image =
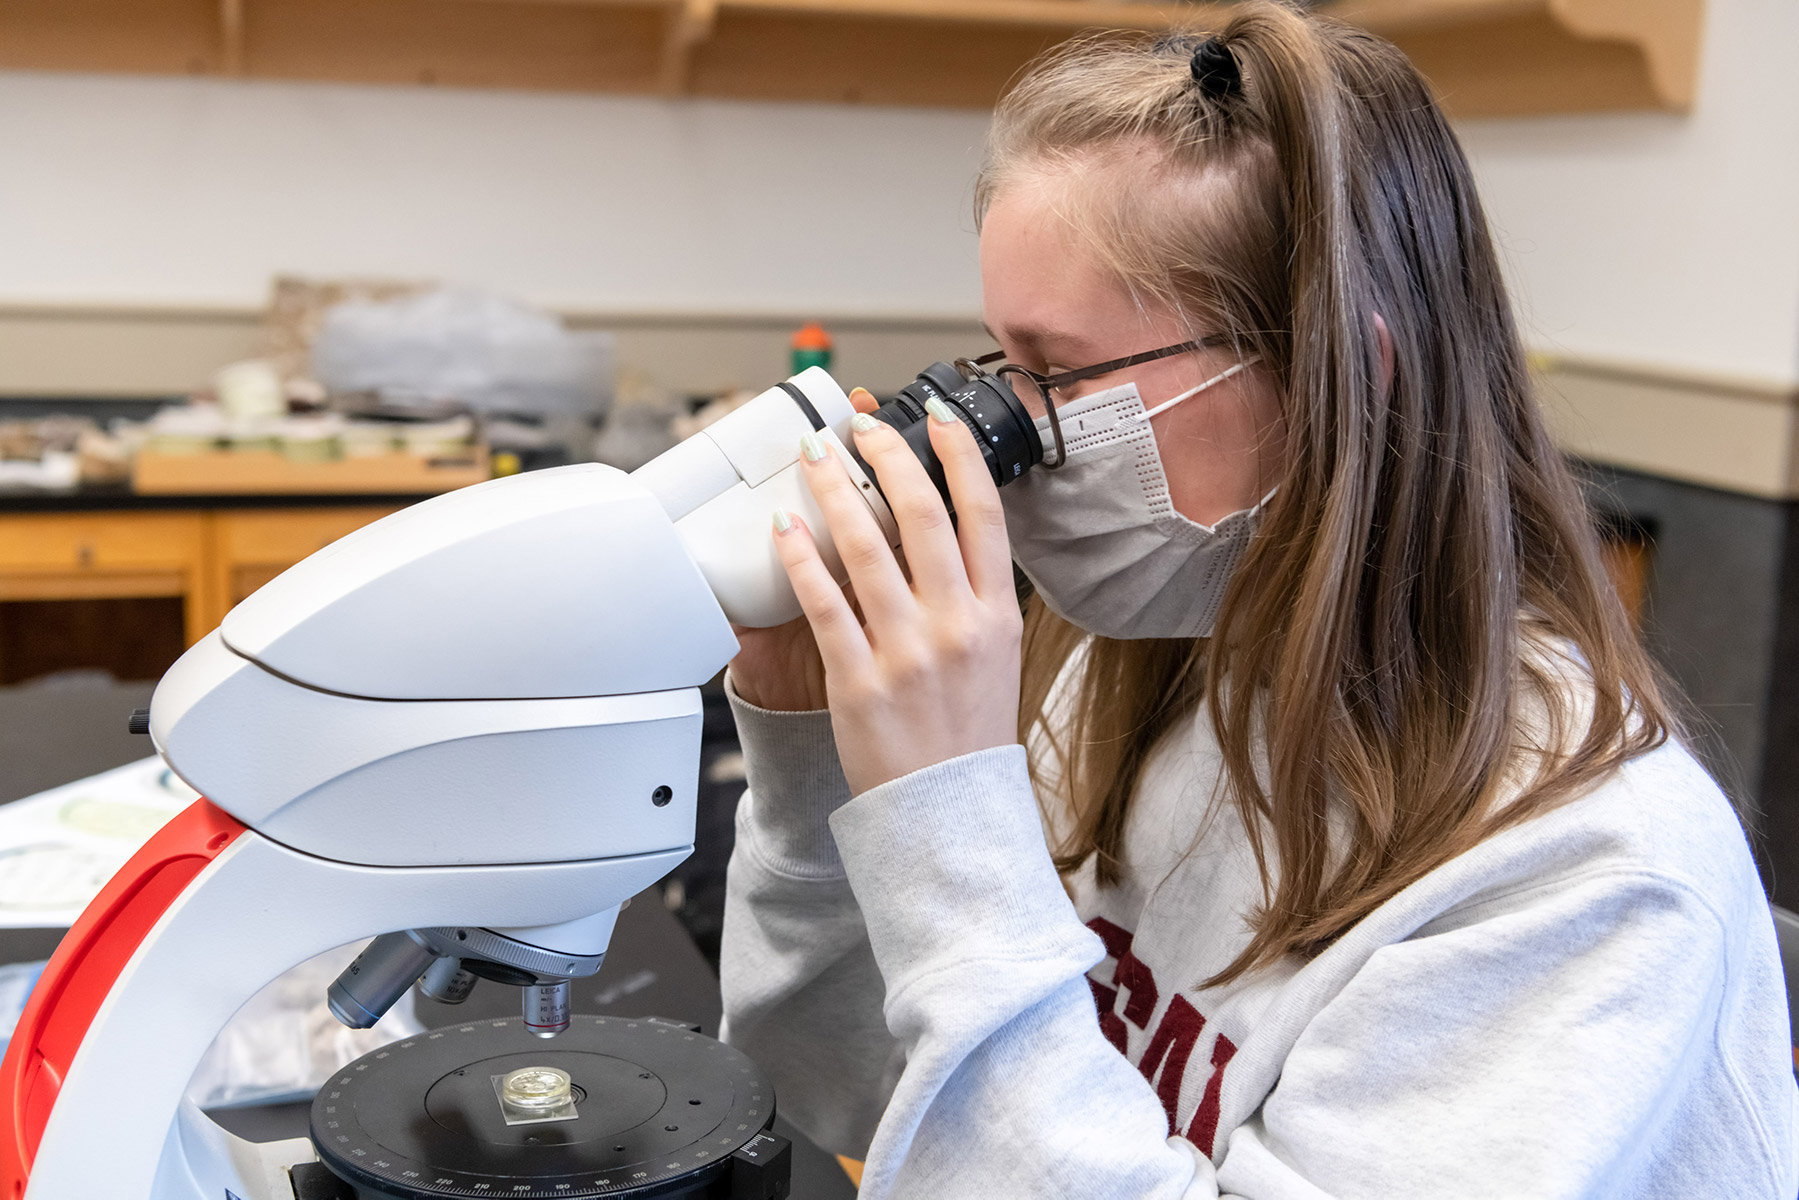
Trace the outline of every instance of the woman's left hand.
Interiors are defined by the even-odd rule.
[[[1016,743],[1022,626],[999,495],[971,432],[935,399],[928,432],[944,470],[957,515],[955,525],[919,460],[897,432],[883,422],[856,419],[856,448],[874,471],[898,525],[907,568],[903,570],[852,479],[827,444],[811,434],[802,449],[804,475],[825,517],[861,610],[860,621],[822,561],[808,528],[793,514],[777,514],[775,543],[814,634],[825,668],[826,688],[840,760],[853,795],[914,771],[973,751]]]

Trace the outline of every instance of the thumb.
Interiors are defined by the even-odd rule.
[[[863,413],[873,413],[878,407],[878,401],[866,388],[856,387],[849,394],[848,398],[857,411]]]

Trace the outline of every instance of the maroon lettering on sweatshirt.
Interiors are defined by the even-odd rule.
[[[1087,926],[1101,938],[1112,964],[1108,974],[1105,962],[1095,967],[1088,978],[1103,1035],[1130,1061],[1128,1023],[1150,1034],[1135,1065],[1155,1090],[1167,1116],[1169,1137],[1180,1131],[1180,1097],[1188,1075],[1193,1050],[1208,1021],[1186,997],[1174,994],[1153,1030],[1147,1029],[1160,997],[1152,968],[1132,954],[1133,934],[1112,922],[1096,917]],[[1221,1032],[1214,1037],[1209,1064],[1204,1069],[1203,1093],[1183,1136],[1210,1157],[1220,1116],[1223,1072],[1238,1048]],[[1119,1012],[1121,993],[1125,1003]]]

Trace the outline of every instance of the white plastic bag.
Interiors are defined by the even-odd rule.
[[[349,300],[329,308],[312,347],[312,376],[335,394],[376,393],[390,400],[455,400],[479,411],[556,415],[601,416],[611,404],[613,341],[611,333],[566,331],[558,317],[497,295],[472,289],[442,288],[389,301]]]
[[[372,1029],[351,1030],[334,1019],[324,1001],[327,987],[367,943],[358,943],[331,950],[295,966],[259,991],[227,1024],[202,1060],[188,1086],[188,1094],[202,1109],[308,1099],[336,1069],[386,1044],[424,1031],[414,1009],[415,992],[409,991]]]

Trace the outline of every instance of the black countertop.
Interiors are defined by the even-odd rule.
[[[69,512],[135,510],[256,509],[384,505],[405,506],[430,497],[431,493],[201,494],[139,494],[125,484],[86,486],[71,490],[0,488],[0,515],[13,513]]]

